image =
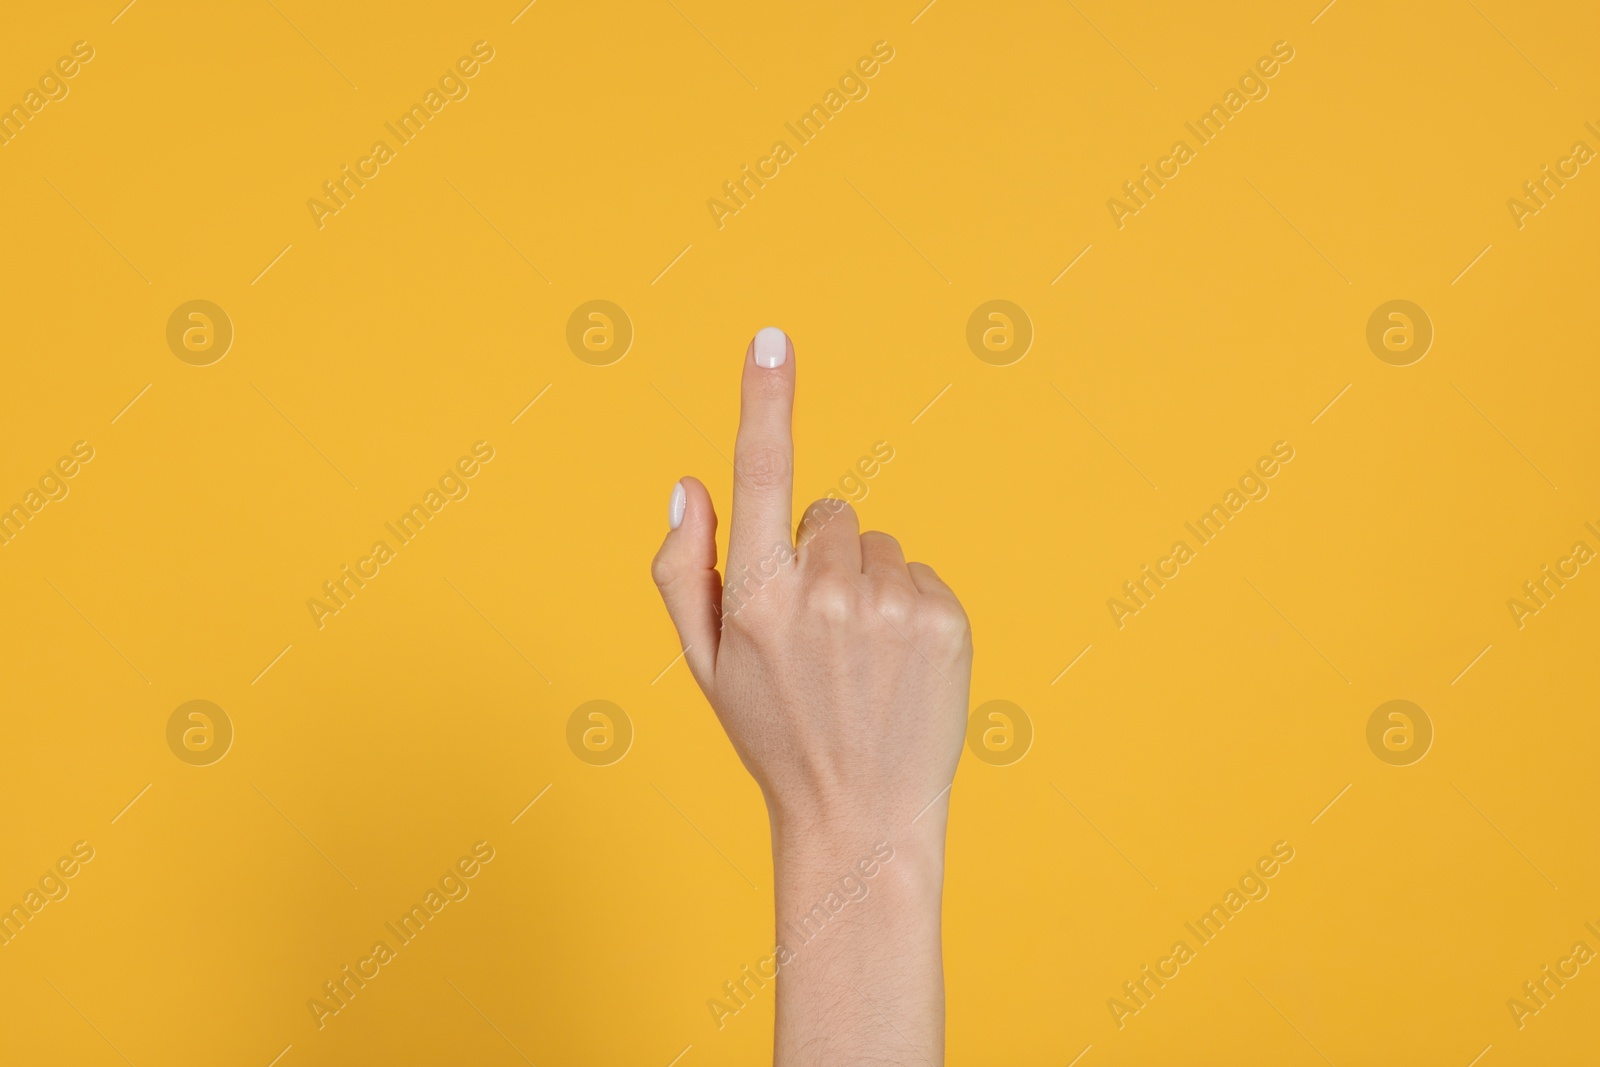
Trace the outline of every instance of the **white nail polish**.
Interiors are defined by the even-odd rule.
[[[675,530],[680,526],[685,515],[687,503],[686,492],[681,481],[674,485],[669,504],[669,528]]]
[[[758,366],[769,369],[780,367],[786,361],[788,340],[785,333],[779,328],[770,326],[761,329],[756,335],[754,341],[754,359]]]

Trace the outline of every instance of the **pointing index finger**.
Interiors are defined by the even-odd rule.
[[[794,347],[785,332],[776,327],[765,327],[756,334],[745,354],[742,377],[740,422],[735,445],[733,502],[729,551],[729,569],[740,563],[751,565],[780,548],[792,546],[793,447],[792,438],[792,415],[795,381]]]

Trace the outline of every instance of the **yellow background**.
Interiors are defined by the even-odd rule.
[[[0,646],[5,652],[0,903],[17,900],[79,839],[97,855],[0,955],[0,1062],[100,1064],[746,1064],[770,1054],[771,988],[718,1031],[705,1001],[771,946],[771,873],[762,803],[689,676],[647,573],[675,478],[697,473],[726,509],[740,357],[757,327],[781,324],[798,350],[797,501],[821,496],[881,439],[895,448],[858,509],[955,586],[977,635],[973,701],[1013,700],[1037,733],[1024,760],[999,768],[965,757],[953,793],[945,916],[950,1062],[1056,1064],[1580,1064],[1600,1057],[1600,967],[1590,965],[1519,1032],[1505,1003],[1600,921],[1596,704],[1600,582],[1591,565],[1519,631],[1505,603],[1600,521],[1593,310],[1600,185],[1592,163],[1520,230],[1505,202],[1600,123],[1593,5],[1307,3],[751,5],[705,0],[367,5],[108,1],[10,7],[0,39],[0,102],[16,101],[79,39],[96,55],[0,155],[6,238],[0,286],[0,499],[17,502],[81,438],[97,455],[0,555]],[[1279,839],[1297,850],[1271,887],[1120,1031],[1105,1005]],[[480,439],[497,454],[426,531],[320,631],[305,604]],[[720,231],[705,204],[881,39],[896,50],[869,88]],[[1120,631],[1105,604],[1280,439],[1296,459]],[[497,857],[320,1032],[306,1004],[480,839]],[[1119,231],[1105,204],[1282,39],[1296,54],[1219,137]],[[320,231],[305,204],[480,39],[496,57]],[[1427,309],[1437,337],[1421,363],[1386,366],[1364,341],[1371,310],[1398,297]],[[1421,763],[1388,767],[1366,747],[1367,716],[1397,697],[1424,707],[1437,735]],[[994,368],[967,350],[967,316],[990,298],[1025,307],[1037,336],[1021,362]],[[172,309],[197,297],[225,308],[237,338],[214,366],[180,363],[164,341]],[[224,707],[237,735],[220,763],[189,767],[166,747],[167,717],[192,698]],[[567,349],[567,316],[590,298],[624,307],[637,335],[621,362],[591,367]],[[585,766],[564,741],[568,714],[592,698],[624,707],[636,737],[620,763]]]

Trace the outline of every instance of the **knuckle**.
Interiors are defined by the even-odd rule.
[[[910,623],[916,612],[916,597],[913,592],[895,585],[880,589],[875,595],[875,606],[879,615],[890,624],[897,628],[903,628]]]
[[[881,548],[896,553],[901,553],[900,542],[892,535],[879,531],[867,531],[861,535],[863,542],[873,541]]]
[[[837,513],[839,501],[835,498],[824,497],[812,501],[804,510],[805,521],[821,524],[825,524]]]
[[[823,516],[829,521],[848,516],[852,521],[856,521],[856,515],[854,507],[848,500],[835,496],[820,498],[813,506],[819,515]]]
[[[963,608],[953,599],[926,599],[922,607],[920,624],[923,631],[936,638],[954,643],[970,637],[970,622]]]
[[[838,517],[843,501],[833,496],[825,496],[806,505],[805,514],[802,521],[812,533],[819,533]]]
[[[786,450],[772,445],[757,445],[739,451],[735,458],[735,477],[741,487],[760,490],[779,488],[787,484],[791,474],[791,460]]]
[[[857,592],[843,579],[835,576],[821,575],[808,584],[804,596],[804,607],[808,614],[830,624],[842,624],[855,617],[857,609]]]
[[[820,533],[836,520],[844,508],[850,505],[838,498],[829,497],[815,500],[805,509],[801,522],[801,533],[807,536],[814,536]]]
[[[651,573],[653,581],[659,589],[666,589],[671,583],[675,573],[671,565],[663,554],[658,554],[651,562]]]

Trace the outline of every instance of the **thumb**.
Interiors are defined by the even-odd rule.
[[[669,520],[674,523],[652,563],[652,574],[683,644],[686,662],[703,690],[710,691],[720,636],[721,577],[716,569],[717,555],[715,538],[717,519],[710,495],[700,480],[687,476],[675,485],[669,508]]]

